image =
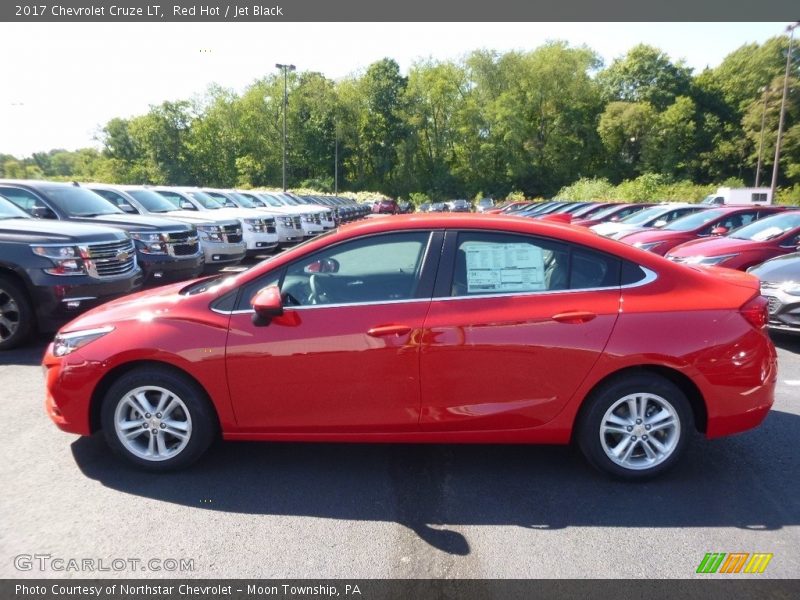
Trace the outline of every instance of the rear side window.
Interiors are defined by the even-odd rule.
[[[26,211],[30,211],[36,208],[44,208],[45,206],[41,200],[34,194],[26,190],[18,188],[0,188],[4,197],[11,201],[20,208]]]
[[[620,279],[620,259],[587,248],[539,238],[509,234],[465,232],[458,235],[450,296],[466,296],[526,293],[561,290],[618,287]]]

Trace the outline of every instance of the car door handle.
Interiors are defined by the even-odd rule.
[[[567,311],[569,312],[559,313],[552,316],[552,319],[558,322],[570,324],[578,324],[585,323],[594,319],[598,315],[587,311]]]
[[[371,328],[367,332],[367,334],[373,337],[381,337],[393,335],[401,335],[409,333],[413,329],[409,326],[403,325],[386,325]]]

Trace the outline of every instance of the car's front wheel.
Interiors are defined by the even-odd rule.
[[[102,404],[101,419],[105,438],[113,450],[138,466],[153,471],[166,471],[187,466],[199,458],[206,450],[214,439],[217,421],[211,405],[202,389],[189,379],[173,371],[156,367],[146,367],[133,370],[121,376],[109,389]]]
[[[670,381],[655,374],[643,373],[615,380],[597,391],[590,397],[578,424],[578,444],[589,462],[600,469],[620,478],[633,480],[650,478],[667,470],[678,461],[694,428],[692,410],[687,398],[680,388]]]
[[[9,277],[0,275],[0,350],[7,350],[24,343],[28,338],[33,328],[34,317],[32,307],[24,291],[20,285]]]

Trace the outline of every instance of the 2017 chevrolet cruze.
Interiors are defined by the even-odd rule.
[[[575,227],[504,216],[409,215],[358,223],[324,234],[239,274],[168,286],[108,303],[76,319],[60,331],[45,355],[48,414],[62,430],[86,436],[101,428],[111,448],[145,469],[162,470],[186,466],[202,455],[217,434],[229,440],[578,444],[591,463],[612,474],[631,479],[653,476],[675,464],[696,429],[710,439],[758,426],[773,404],[777,355],[764,329],[768,312],[756,278],[741,272],[685,266]]]

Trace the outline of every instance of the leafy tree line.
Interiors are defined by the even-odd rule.
[[[339,190],[378,190],[396,197],[420,193],[435,199],[489,195],[500,197],[516,191],[530,197],[549,197],[575,182],[598,181],[609,187],[625,183],[637,190],[655,180],[681,190],[682,181],[706,186],[732,178],[752,186],[760,146],[762,150],[762,184],[770,182],[788,41],[784,35],[759,44],[744,45],[727,56],[719,66],[696,73],[658,49],[641,44],[604,67],[598,55],[588,47],[552,41],[530,52],[477,51],[458,61],[422,60],[403,75],[395,61],[386,57],[358,74],[336,82],[315,71],[289,74],[287,122],[288,185],[333,190],[335,157],[338,153]],[[0,154],[0,176],[61,178],[132,183],[194,184],[224,187],[281,185],[284,77],[275,72],[253,83],[240,93],[214,85],[193,99],[163,102],[139,117],[111,119],[98,134],[102,149],[54,150],[23,159]],[[791,66],[779,184],[800,193],[800,50]]]

